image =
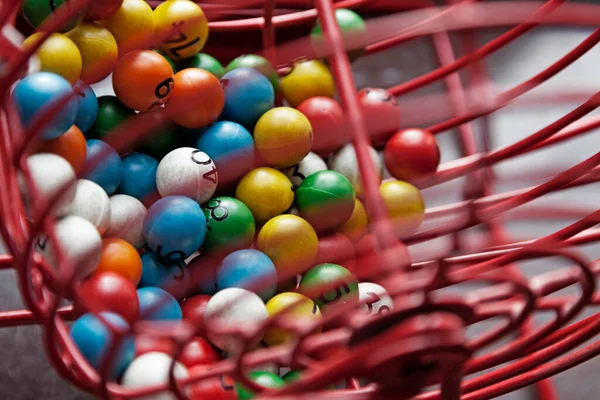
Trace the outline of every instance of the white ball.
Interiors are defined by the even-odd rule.
[[[370,315],[381,314],[392,311],[393,309],[393,303],[392,299],[384,288],[377,284],[369,282],[362,282],[358,284],[360,308]]]
[[[329,165],[330,169],[338,172],[345,176],[351,183],[356,193],[361,195],[362,191],[362,187],[361,178],[356,155],[354,148],[351,144],[347,144],[336,153],[331,156],[329,160]],[[383,170],[383,161],[382,159],[375,149],[369,146],[369,152],[380,182]]]
[[[131,388],[141,388],[169,382],[169,372],[173,359],[166,354],[158,352],[149,352],[138,357],[129,365],[124,374],[122,380],[122,385]],[[148,400],[174,400],[177,398],[169,391],[164,391],[155,394],[139,397],[139,399]],[[175,362],[173,374],[176,379],[183,379],[188,377],[188,371],[180,362]]]
[[[44,202],[49,201],[59,194],[62,194],[51,209],[51,215],[56,216],[61,216],[65,215],[69,212],[71,204],[75,197],[76,191],[76,175],[71,165],[63,157],[50,153],[40,153],[29,156],[26,161],[28,167],[30,171],[33,183],[39,196]],[[19,175],[19,185],[24,202],[27,216],[31,217],[32,200],[23,175]]]
[[[120,238],[128,242],[136,248],[141,248],[145,243],[142,232],[144,219],[146,215],[147,211],[146,207],[137,199],[131,196],[125,195],[112,195],[110,199],[111,215],[108,229],[105,233],[105,237],[115,237]]]
[[[98,230],[101,235],[108,229],[111,216],[111,208],[109,199],[104,189],[94,182],[84,179],[78,179],[76,187],[76,194],[71,206],[70,215],[74,215],[82,217],[91,222]]]
[[[265,305],[259,296],[254,293],[244,289],[238,288],[228,288],[220,291],[211,297],[206,306],[204,319],[208,338],[213,344],[222,350],[234,353],[237,351],[239,342],[233,335],[228,335],[219,333],[218,328],[252,328],[257,324],[268,318],[268,313]],[[250,345],[254,345],[259,344],[261,337],[257,342]]]
[[[302,182],[310,175],[320,171],[327,170],[327,166],[321,157],[314,153],[310,152],[299,164],[294,165],[290,167],[285,168],[285,173],[291,181],[294,187],[299,187]]]
[[[35,243],[35,250],[41,254],[48,264],[57,270],[63,266],[58,263],[58,248],[64,255],[65,261],[72,265],[75,270],[75,276],[78,280],[84,278],[94,271],[100,259],[102,247],[102,242],[101,237],[97,230],[92,223],[81,217],[71,215],[56,221],[54,228],[54,232],[56,239],[56,243],[52,242],[47,234],[42,234],[37,237]]]
[[[190,147],[182,147],[174,150],[167,154],[161,161],[158,166],[156,176],[156,182],[157,188],[161,196],[180,195],[189,197],[201,204],[209,200],[215,192],[218,181],[218,176],[216,168],[212,159],[205,153]]]

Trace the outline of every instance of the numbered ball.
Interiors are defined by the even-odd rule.
[[[182,320],[182,313],[180,305],[172,295],[162,289],[155,287],[145,287],[137,290],[140,307],[140,319],[147,321],[151,321]]]
[[[91,181],[84,179],[78,179],[76,187],[76,195],[71,205],[70,214],[82,217],[91,222],[97,229],[101,235],[105,233],[109,226],[111,215],[111,205],[107,194],[99,185]]]
[[[48,72],[39,72],[28,76],[21,80],[16,86],[12,94],[12,98],[19,114],[22,125],[26,128],[31,127],[36,118],[43,114],[45,110],[49,110],[71,93],[72,93],[72,88],[68,81],[56,74]],[[45,126],[40,133],[42,139],[48,140],[56,138],[62,135],[74,124],[78,110],[78,102],[76,98],[72,98],[67,104],[54,114],[55,116]]]
[[[346,236],[354,242],[356,242],[362,238],[366,234],[368,227],[368,216],[365,207],[359,199],[356,199],[353,211],[351,216],[346,223],[343,224],[338,230],[338,231]]]
[[[73,41],[66,36],[58,33],[54,33],[48,38],[42,44],[35,53],[39,60],[41,71],[53,73],[60,75],[71,84],[75,84],[79,78],[82,70],[82,59],[79,50]],[[36,42],[40,40],[44,33],[40,32],[32,35],[23,42],[23,49],[31,48]]]
[[[278,107],[268,111],[260,117],[254,129],[254,137],[257,151],[261,158],[270,164],[281,167],[287,167],[299,163],[310,151],[312,143],[312,129],[309,121],[302,113],[292,108],[286,107]]]
[[[270,372],[264,371],[253,371],[248,374],[248,378],[253,382],[257,384],[265,389],[277,389],[285,386],[285,382],[277,375]],[[238,400],[249,400],[253,398],[258,394],[246,387],[236,382],[236,387],[238,398]]]
[[[383,287],[377,284],[369,282],[362,282],[358,284],[360,308],[370,315],[382,314],[390,312],[393,310],[393,303],[392,299]]]
[[[192,68],[199,68],[207,71],[214,75],[218,80],[224,75],[225,71],[223,67],[219,61],[215,58],[207,54],[203,53],[197,53],[188,58],[182,59],[179,64],[181,69]]]
[[[332,263],[340,265],[352,272],[356,271],[356,256],[354,246],[350,239],[344,235],[339,233],[333,233],[319,238],[319,249],[316,264],[328,263]]]
[[[302,182],[309,176],[317,172],[327,170],[327,166],[321,157],[314,153],[310,152],[297,164],[292,166],[285,169],[285,173],[295,187],[299,187]]]
[[[271,63],[263,57],[255,54],[246,54],[238,57],[231,61],[227,66],[225,72],[227,72],[239,68],[252,68],[256,70],[266,77],[271,83],[275,92],[277,92],[279,84],[279,78],[277,72]]]
[[[70,8],[78,7],[78,5],[68,1],[69,0],[54,0],[50,1],[46,0],[24,0],[22,6],[22,10],[24,18],[35,28],[37,28],[56,10],[63,7]],[[81,11],[77,13],[74,17],[68,20],[59,27],[59,32],[67,32],[73,29],[81,20],[86,9],[80,7]]]
[[[93,22],[82,22],[74,29],[68,32],[67,35],[78,47],[82,57],[82,65],[81,80],[89,84],[92,84],[100,81],[107,77],[114,69],[118,58],[118,49],[116,40],[109,30]]]
[[[385,165],[392,176],[400,180],[411,182],[435,173],[440,161],[440,154],[436,139],[429,131],[414,128],[403,130],[396,133],[386,142],[384,153]]]
[[[326,314],[342,307],[357,304],[359,298],[357,278],[349,271],[345,268],[336,264],[320,264],[311,269],[303,276],[298,289],[300,293],[314,300],[322,312]]]
[[[178,299],[186,290],[186,283],[189,279],[189,273],[183,261],[172,261],[159,258],[155,253],[150,251],[143,254],[141,258],[142,262],[142,275],[138,287],[157,287],[166,291]]]
[[[324,231],[338,227],[348,221],[352,214],[355,202],[355,193],[349,180],[338,172],[328,170],[315,173],[306,178],[299,187],[296,192],[296,202],[300,215],[310,223],[315,229],[318,232]]]
[[[362,18],[355,12],[351,10],[342,8],[335,9],[335,17],[342,35],[343,43],[348,55],[350,62],[354,61],[359,58],[364,53],[367,42],[366,24]],[[321,23],[317,21],[311,33],[311,39],[313,47],[317,55],[322,56],[327,56],[327,47],[323,39]]]
[[[137,249],[141,248],[145,243],[142,232],[143,228],[143,224],[147,211],[146,207],[138,200],[133,197],[125,195],[112,195],[110,199],[111,214],[108,228],[105,236],[123,239]]]
[[[127,119],[136,115],[135,111],[126,107],[116,96],[102,96],[98,98],[98,114],[96,119],[89,134],[90,137],[102,139],[110,133]]]
[[[412,233],[418,228],[424,219],[425,207],[423,199],[419,190],[414,186],[408,183],[401,181],[389,181],[383,183],[380,187],[380,193],[386,206],[387,212],[392,222],[395,232],[399,237],[403,237]]]
[[[154,25],[152,8],[143,0],[123,0],[122,4],[118,10],[108,18],[99,22],[111,32],[117,42],[120,56],[124,56],[130,51],[152,47]]]
[[[154,23],[154,33],[156,45],[158,49],[164,52],[174,59],[187,58],[201,51],[208,37],[209,30],[207,18],[201,8],[196,4],[190,1],[170,1],[160,4],[154,11],[153,17]],[[173,27],[178,27],[175,33]]]
[[[195,337],[185,345],[178,359],[186,368],[190,368],[201,365],[207,366],[218,362],[220,358],[216,351],[207,340],[201,337]]]
[[[159,163],[153,158],[145,154],[139,153],[130,153],[122,158],[122,176],[120,184],[117,189],[117,193],[125,194],[133,197],[141,201],[143,201],[152,195],[157,192],[156,183],[156,173]]]
[[[363,187],[361,174],[358,166],[358,162],[355,150],[353,144],[347,144],[329,158],[329,168],[342,174],[350,181],[356,194],[360,196],[362,195]],[[373,166],[376,171],[377,177],[380,183],[383,172],[383,161],[380,156],[374,148],[368,147],[369,154],[371,158]]]
[[[228,288],[242,288],[256,293],[265,301],[274,295],[277,285],[277,274],[275,266],[269,257],[265,254],[257,250],[251,249],[234,251],[223,259],[221,266],[218,268],[216,277],[217,289],[222,290]]]
[[[171,121],[163,122],[155,126],[145,134],[144,138],[138,141],[135,150],[148,155],[159,161],[167,154],[174,149],[189,145],[187,138],[180,133],[180,127]],[[153,118],[162,119],[162,109],[156,109],[145,113],[146,116],[152,116]]]
[[[272,218],[285,212],[291,206],[294,199],[294,193],[292,184],[284,174],[272,168],[263,167],[252,170],[241,179],[237,186],[235,194],[236,198],[244,203],[252,212],[257,223],[263,223]]]
[[[284,97],[291,107],[297,107],[304,101],[312,97],[321,96],[333,98],[335,94],[335,87],[333,77],[327,66],[319,60],[305,60],[294,64],[289,73],[281,78],[280,83],[280,89]]]
[[[159,352],[150,352],[137,357],[133,361],[126,370],[122,379],[122,386],[129,388],[142,388],[159,384],[167,384],[170,379],[173,360],[169,355]],[[188,377],[188,370],[180,363],[176,361],[172,372],[175,379],[183,379]],[[169,390],[146,396],[147,399],[158,400],[175,400],[176,398]]]
[[[52,153],[62,157],[68,162],[76,173],[80,172],[84,166],[87,154],[87,146],[85,138],[82,132],[77,126],[73,125],[69,130],[62,135],[54,139],[50,140],[44,142],[39,152],[48,153]]]
[[[100,2],[92,2],[87,5],[85,14],[84,19],[90,21],[103,20],[110,17],[122,6],[123,0],[107,0]]]
[[[249,247],[254,237],[255,231],[255,222],[251,211],[245,204],[235,198],[227,197],[219,197],[212,199],[203,206],[204,213],[207,221],[207,234],[203,244],[204,251],[209,252],[217,252],[223,254]]]
[[[341,148],[349,140],[348,135],[347,121],[341,106],[334,100],[328,97],[319,96],[309,98],[304,101],[297,107],[298,111],[302,112],[309,120],[313,130],[313,142],[311,150],[316,153],[325,156]]]
[[[204,323],[204,316],[207,304],[211,297],[208,295],[195,295],[197,296],[190,297],[184,300],[181,304],[183,318],[194,326],[198,335],[205,336],[206,334]]]
[[[275,97],[275,93],[269,80],[256,70],[251,68],[237,68],[225,74],[221,79],[221,84],[223,88],[225,96],[225,104],[223,110],[223,115],[225,119],[239,123],[248,128],[252,128],[261,116],[273,107]]]
[[[298,370],[291,370],[282,376],[282,378],[286,384],[288,384],[298,380],[301,378],[302,372]]]
[[[94,182],[101,186],[109,195],[115,192],[121,180],[122,172],[122,165],[121,160],[117,152],[105,142],[94,139],[87,139],[87,154],[85,166],[86,173],[84,178]]]
[[[142,261],[136,249],[130,243],[118,238],[106,238],[102,240],[102,251],[99,263],[96,269],[96,273],[107,272],[113,272],[121,275],[132,282],[137,287],[142,273]]]
[[[218,181],[217,169],[212,160],[208,155],[194,148],[188,147],[184,147],[172,151],[163,158],[159,164],[156,173],[156,184],[158,191],[163,197],[168,196],[179,195],[189,197],[202,204],[209,200],[215,192]]]
[[[190,396],[190,400],[204,400],[208,399],[223,400],[238,400],[237,393],[235,389],[235,381],[230,376],[220,375],[222,376],[205,379],[191,385]],[[206,367],[198,366],[189,370],[192,375],[195,371],[201,371]]]
[[[322,321],[322,316],[318,307],[311,299],[298,293],[288,292],[277,294],[266,303],[266,307],[270,318],[280,315],[284,315],[286,319],[292,320],[300,327],[304,328],[307,326],[315,327],[315,331],[320,331],[320,327],[316,326]],[[269,346],[273,346],[288,343],[295,335],[294,331],[282,328],[274,327],[270,327],[266,329],[263,341]]]
[[[79,97],[79,108],[75,123],[75,124],[81,131],[86,132],[93,126],[97,118],[99,109],[98,99],[97,99],[96,95],[89,85],[82,81],[78,81],[78,86],[82,87]]]
[[[368,88],[358,91],[358,97],[359,101],[365,120],[367,131],[374,146],[378,146],[384,144],[388,138],[400,129],[400,108],[395,97],[384,89],[376,88]]]

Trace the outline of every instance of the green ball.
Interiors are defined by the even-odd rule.
[[[127,107],[115,96],[102,96],[98,98],[98,114],[94,124],[88,133],[89,138],[101,139],[108,135],[113,130],[127,119],[136,115],[135,111]]]
[[[154,51],[156,52],[165,58],[170,65],[173,71],[173,73],[174,73],[178,72],[177,67],[172,59],[167,55],[162,52],[155,49]]]
[[[354,11],[347,9],[340,8],[335,11],[336,19],[342,33],[344,43],[347,48],[352,46],[353,50],[348,51],[348,56],[351,62],[359,58],[364,53],[366,45],[366,25],[363,19]],[[311,39],[316,52],[324,50],[322,34],[322,29],[318,19],[311,33]]]
[[[198,68],[203,69],[211,73],[219,79],[225,74],[223,67],[219,61],[215,58],[207,54],[203,53],[197,53],[191,57],[181,60],[179,64],[181,69],[192,68]]]
[[[279,78],[277,72],[271,63],[265,58],[261,56],[253,54],[246,54],[238,57],[231,61],[227,66],[225,71],[226,73],[234,69],[246,67],[255,69],[268,78],[276,92],[278,91],[279,83]]]
[[[329,312],[347,303],[354,304],[358,304],[359,299],[358,282],[355,276],[348,270],[340,265],[327,263],[318,265],[309,270],[302,278],[299,285],[298,292],[313,299],[323,313]],[[333,289],[327,287],[330,283],[340,281],[341,283]]]
[[[254,237],[255,231],[255,221],[252,213],[246,205],[237,199],[229,197],[218,197],[212,199],[203,206],[203,210],[207,221],[207,231],[205,239],[203,243],[203,249],[208,252],[215,251],[227,253],[249,247]]]
[[[355,199],[355,194],[351,183],[346,177],[336,171],[324,170],[310,175],[305,179],[297,189],[295,197],[296,203],[300,216],[305,219],[319,232],[333,229],[339,227],[349,220],[354,209]]]
[[[282,378],[286,384],[289,384],[298,380],[302,377],[302,372],[298,370],[290,370],[290,371],[283,375]],[[335,386],[334,385],[330,385],[326,387],[329,390],[336,390]]]
[[[263,387],[267,389],[275,389],[283,387],[286,383],[279,376],[274,374],[270,372],[262,371],[253,371],[248,374],[248,378],[252,381]],[[254,398],[256,394],[237,382],[236,384],[236,388],[238,396],[238,400],[249,400]]]
[[[52,13],[65,3],[69,4],[67,0],[25,0],[22,5],[22,12],[24,17],[34,28],[38,28]],[[60,32],[67,32],[73,29],[82,19],[85,13],[85,9],[83,9],[75,15],[72,19],[65,22],[59,29]]]
[[[143,138],[138,141],[136,145],[137,151],[150,155],[160,161],[164,156],[174,149],[188,146],[183,146],[183,138],[179,131],[180,129],[176,124],[169,122],[158,127],[146,133]]]

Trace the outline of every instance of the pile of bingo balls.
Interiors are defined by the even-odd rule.
[[[64,293],[80,315],[71,327],[71,337],[87,362],[108,378],[132,389],[167,382],[175,353],[174,378],[181,378],[240,351],[243,346],[276,346],[295,342],[298,334],[318,334],[336,314],[353,306],[360,312],[373,316],[393,310],[392,298],[381,285],[361,281],[377,264],[377,250],[369,222],[356,154],[349,140],[347,120],[336,97],[335,82],[326,60],[299,60],[280,77],[271,62],[258,55],[242,55],[223,67],[216,58],[201,52],[210,32],[207,20],[198,4],[185,0],[163,2],[154,10],[143,0],[96,1],[40,44],[41,31],[24,40],[23,49],[36,46],[41,70],[19,80],[11,94],[25,133],[45,114],[47,121],[37,132],[36,145],[25,162],[29,173],[18,176],[27,219],[53,218],[52,232],[44,231],[34,241],[34,249],[49,267],[74,281],[74,290]],[[400,130],[399,105],[385,89],[367,88],[358,93],[372,143],[369,153],[380,180],[380,192],[398,238],[412,235],[424,219],[424,202],[414,182],[435,173],[441,157],[433,134],[419,128]],[[227,375],[193,384],[188,394],[194,399],[250,399],[256,394]],[[111,146],[127,120],[165,112],[168,123],[157,124],[146,136],[124,149]],[[181,351],[173,339],[130,330],[139,321],[188,323],[196,334]],[[301,377],[303,371],[292,371],[281,377],[278,364],[251,371],[247,377],[261,386],[275,389]],[[24,0],[22,14],[37,29],[63,1]],[[338,8],[335,16],[348,38],[364,38],[366,25],[354,11]],[[115,95],[96,97],[93,84],[110,77]],[[287,322],[255,332],[256,327],[269,318]],[[310,37],[318,50],[322,38],[318,20]],[[351,61],[361,56],[362,47],[347,51]],[[51,110],[55,101],[65,101],[63,108]],[[106,356],[114,346],[116,350],[107,365]]]

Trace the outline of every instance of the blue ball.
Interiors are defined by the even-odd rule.
[[[184,262],[169,262],[165,260],[161,260],[154,252],[148,251],[141,256],[142,264],[142,275],[138,287],[157,287],[166,290],[174,295],[175,289],[181,289],[185,283],[189,278],[187,267]]]
[[[89,85],[80,80],[77,84],[82,86],[82,90],[80,95],[78,98],[79,109],[75,121],[75,125],[83,132],[87,132],[93,125],[96,120],[98,113],[98,101],[96,95]]]
[[[246,289],[256,293],[265,301],[271,298],[275,293],[277,285],[277,276],[275,265],[267,255],[257,250],[251,249],[246,249],[233,252],[223,259],[222,263],[217,272],[217,288],[220,290],[233,287]]]
[[[119,193],[129,195],[143,202],[148,196],[156,192],[156,172],[158,165],[157,160],[145,154],[139,153],[132,153],[125,156],[121,159],[122,163],[122,176],[120,184],[116,191]]]
[[[137,290],[140,307],[140,319],[147,321],[182,320],[182,311],[180,306],[176,299],[169,293],[157,287],[146,287]]]
[[[12,97],[14,101],[22,123],[24,127],[28,127],[36,117],[42,113],[46,106],[51,107],[54,101],[59,101],[72,92],[72,88],[69,82],[62,77],[56,74],[47,72],[39,72],[26,77],[17,84],[13,92]],[[41,132],[41,139],[50,140],[58,137],[65,133],[74,124],[78,111],[78,106],[79,100],[75,97],[54,116]]]
[[[251,68],[237,68],[224,75],[221,79],[222,86],[224,87],[225,101],[223,112],[224,119],[236,122],[241,124],[248,128],[252,128],[260,117],[274,106],[275,94],[273,87],[268,79],[259,72]]]
[[[113,334],[111,326],[118,329],[128,329],[128,324],[122,317],[114,313],[108,312],[99,313],[109,323],[106,326],[96,315],[88,313],[83,315],[74,322],[71,328],[70,334],[74,342],[82,354],[86,359],[96,370],[100,370],[112,344],[113,338]],[[111,368],[109,372],[109,377],[113,379],[123,374],[126,369],[133,360],[135,355],[135,349],[134,340],[132,335],[126,335],[121,341],[112,362]]]
[[[149,247],[160,256],[173,261],[182,261],[201,247],[206,234],[206,219],[203,212],[198,203],[189,198],[182,196],[167,196],[154,203],[149,209],[144,220],[143,229],[143,235]]]
[[[122,162],[117,152],[109,145],[101,140],[93,139],[86,140],[87,146],[87,152],[85,168],[93,162],[97,165],[83,177],[96,183],[104,189],[108,195],[113,194],[119,185],[122,175]],[[96,157],[100,157],[95,161]]]

